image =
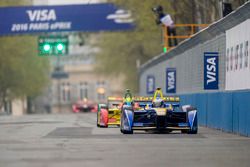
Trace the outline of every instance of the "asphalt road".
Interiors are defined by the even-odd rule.
[[[122,135],[118,128],[96,128],[96,115],[91,113],[86,114],[41,115],[28,115],[19,117],[3,116],[0,117],[0,167],[97,167],[125,167],[129,166],[134,167],[222,167],[250,167],[250,138],[240,136],[200,127],[198,135],[193,135],[176,133],[168,134],[157,134],[138,132],[132,135]]]

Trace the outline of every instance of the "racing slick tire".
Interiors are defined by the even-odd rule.
[[[121,132],[124,134],[133,134],[133,130],[130,131],[124,130]]]
[[[100,126],[100,128],[108,128],[108,126]]]
[[[184,133],[186,134],[190,131],[188,130],[181,130],[181,133]]]
[[[98,123],[98,111],[97,113],[97,118],[96,123],[97,127],[101,127],[100,126]]]

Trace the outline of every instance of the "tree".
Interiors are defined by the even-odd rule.
[[[48,82],[49,66],[49,62],[47,58],[37,56],[37,36],[7,36],[5,37],[0,37],[0,99],[0,109],[7,100],[11,100],[17,98],[21,98],[27,96],[34,96],[39,94]],[[1,6],[5,6],[16,5],[24,4],[23,1],[1,1]]]
[[[16,6],[22,6],[31,5],[31,2],[33,1],[29,0],[10,0],[12,1],[8,0],[1,0],[0,5],[0,7]]]
[[[176,24],[192,24],[190,23],[199,24],[209,24],[219,19],[220,17],[220,0],[125,0],[109,0],[109,2],[113,2],[119,6],[131,10],[136,26],[135,30],[126,32],[120,32],[106,33],[102,35],[97,45],[101,48],[101,52],[97,56],[97,63],[96,70],[108,75],[125,75],[126,79],[126,86],[134,91],[137,90],[137,74],[136,61],[143,63],[155,56],[159,55],[162,51],[163,46],[162,39],[161,26],[156,26],[154,21],[155,19],[153,14],[151,8],[157,5],[162,5],[165,12],[170,13]],[[242,4],[244,0],[237,0],[238,4]],[[235,0],[230,0],[235,6],[236,2]],[[186,30],[184,28],[181,32]]]
[[[135,20],[136,26],[135,30],[131,31],[123,32],[117,32],[103,33],[97,45],[101,48],[101,52],[97,56],[97,71],[110,75],[126,75],[125,85],[134,91],[138,90],[137,89],[137,74],[136,61],[143,63],[154,56],[161,53],[163,47],[161,39],[161,26],[157,26],[155,23],[155,18],[151,8],[159,4],[162,4],[166,10],[170,12],[171,10],[165,0],[149,0],[139,1],[142,3],[138,3],[138,1],[130,0],[125,1],[121,0],[110,0],[120,6],[123,6],[131,11]]]

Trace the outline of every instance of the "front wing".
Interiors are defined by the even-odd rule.
[[[142,130],[159,129],[178,130],[189,130],[193,128],[195,119],[197,119],[197,111],[183,112],[169,112],[164,116],[157,116],[156,112],[153,111],[155,110],[139,110],[141,111],[136,111],[134,112],[134,116],[133,129],[136,130]]]

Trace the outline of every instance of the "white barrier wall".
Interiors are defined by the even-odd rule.
[[[155,87],[161,87],[166,95],[167,94],[168,82],[167,74],[166,73],[167,69],[172,68],[176,69],[176,94],[204,93],[209,92],[222,92],[225,90],[243,90],[245,89],[250,90],[250,1],[245,3],[245,4],[222,19],[210,25],[190,38],[182,42],[176,47],[165,53],[158,55],[141,66],[139,70],[139,79],[140,95],[150,95],[148,90],[149,84],[147,77],[152,76],[155,82]],[[206,52],[213,53],[211,52],[218,53],[218,69],[214,70],[214,71],[218,72],[218,89],[208,89],[204,83],[206,83],[206,73],[204,60]]]
[[[226,64],[225,68],[226,74],[225,89],[228,90],[235,90],[250,89],[250,19],[248,19],[240,24],[226,31]]]

